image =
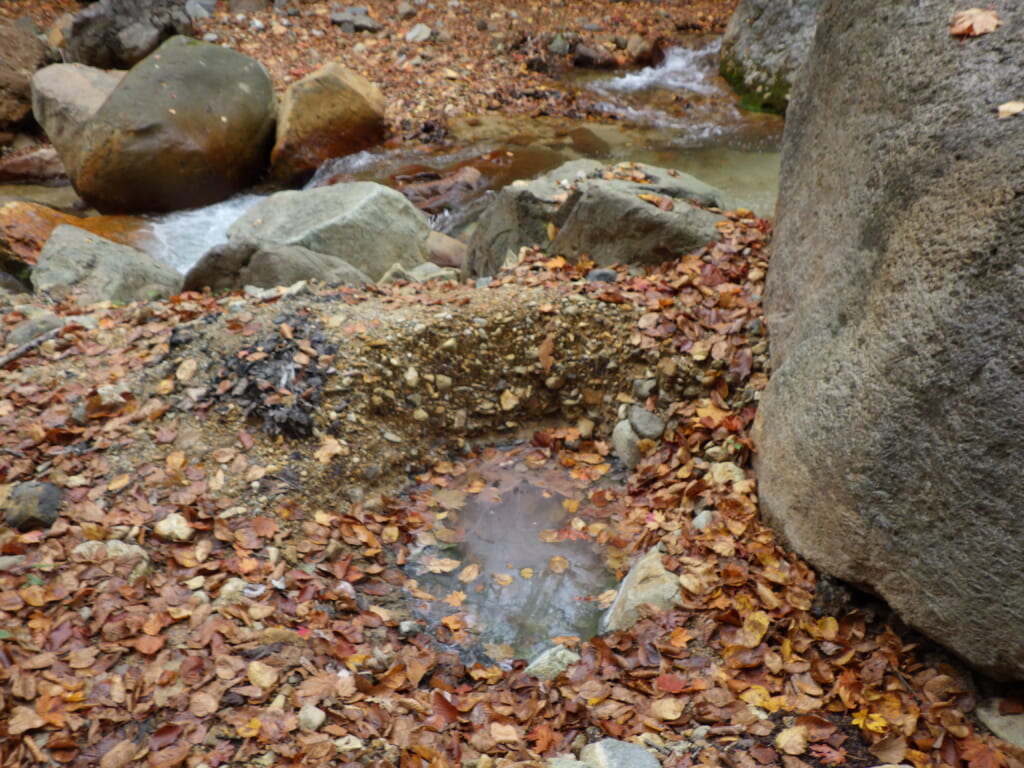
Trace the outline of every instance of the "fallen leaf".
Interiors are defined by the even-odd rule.
[[[458,579],[463,583],[468,583],[473,581],[479,576],[479,566],[475,562],[463,568],[459,574]]]
[[[246,669],[246,675],[248,680],[255,686],[264,690],[270,689],[276,684],[278,677],[278,671],[274,668],[260,661],[256,660],[249,663]]]
[[[538,358],[545,373],[546,374],[550,372],[554,362],[553,354],[554,350],[554,341],[552,337],[548,335],[541,343],[538,348]]]
[[[489,727],[490,734],[494,741],[500,743],[517,743],[520,739],[519,732],[515,725],[492,722]]]
[[[200,718],[206,717],[217,711],[218,707],[218,699],[208,692],[203,691],[193,692],[189,700],[189,712],[194,716]]]
[[[564,556],[556,555],[550,559],[548,564],[551,571],[556,574],[561,574],[568,570],[570,563]]]
[[[842,748],[834,748],[826,744],[812,744],[809,749],[812,755],[824,765],[832,766],[836,766],[844,764],[847,758],[846,750]]]
[[[7,730],[8,734],[14,736],[19,735],[29,730],[42,727],[46,724],[45,720],[37,714],[35,710],[29,707],[21,706],[15,706],[7,724]]]
[[[797,725],[782,730],[776,737],[774,743],[775,747],[786,754],[793,756],[803,754],[807,748],[807,732],[805,727]]]
[[[656,699],[651,706],[651,714],[663,721],[672,721],[677,719],[682,716],[686,706],[685,699],[671,698]]]
[[[978,36],[992,32],[1002,23],[995,10],[983,9],[974,7],[954,14],[950,28],[950,34],[957,36]]]
[[[192,379],[198,368],[198,362],[193,358],[189,358],[181,363],[176,370],[175,375],[177,381],[186,382]]]
[[[1024,112],[1024,101],[1009,101],[998,106],[998,119],[1004,119]]]
[[[314,452],[314,456],[317,461],[323,464],[329,463],[332,458],[342,453],[344,449],[340,442],[335,437],[327,437],[324,441]]]
[[[868,751],[880,760],[881,763],[890,764],[899,764],[903,762],[907,754],[908,746],[906,740],[902,735],[896,734],[890,734],[890,735],[873,745],[869,747]]]

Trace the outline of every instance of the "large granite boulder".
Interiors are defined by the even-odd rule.
[[[379,143],[385,135],[385,99],[379,88],[367,79],[338,63],[330,63],[288,87],[282,96],[276,131],[276,141],[271,154],[271,175],[282,184],[301,184],[308,180],[325,160],[359,151]]]
[[[740,0],[728,24],[722,39],[720,55],[720,72],[744,98],[745,107],[784,112],[788,104],[790,90],[809,51],[823,0]]]
[[[591,160],[571,161],[531,182],[515,182],[501,190],[483,213],[470,240],[463,272],[468,277],[495,275],[511,252],[513,256],[524,246],[539,246],[574,260],[585,254],[600,265],[619,263],[659,263],[698,248],[717,237],[716,223],[724,218],[708,208],[732,208],[725,194],[693,177],[677,171],[635,163],[607,165]]]
[[[757,433],[759,493],[767,519],[795,549],[823,571],[880,593],[907,621],[991,675],[1024,680],[1024,484],[1016,480],[1024,463],[1024,273],[1024,120],[998,118],[997,107],[1018,96],[1024,76],[1024,4],[1001,3],[1002,26],[990,34],[962,40],[949,34],[950,5],[942,0],[879,5],[871,0],[826,0],[806,69],[794,92],[786,123],[777,226],[765,300],[774,372],[759,413]]]
[[[64,160],[65,166],[78,150],[81,134],[85,125],[98,111],[124,77],[125,73],[118,71],[107,71],[80,64],[52,64],[37,71],[31,79],[31,106],[34,117]]]
[[[270,196],[248,210],[229,229],[229,240],[253,240],[288,245],[297,245],[347,262],[376,281],[395,263],[412,268],[428,259],[427,241],[430,229],[425,217],[399,192],[374,182],[354,182],[302,191],[283,191]]]
[[[198,207],[220,201],[252,184],[263,170],[272,139],[276,105],[271,78],[257,61],[225,47],[176,36],[133,68],[99,109],[84,125],[76,143],[57,146],[76,190],[83,199],[104,213],[152,212]]]
[[[51,290],[58,286],[68,287],[82,305],[104,301],[127,302],[171,296],[181,291],[182,276],[174,269],[133,248],[113,242],[76,227],[62,224],[55,229],[47,241],[31,274],[32,286],[38,291]]]
[[[129,69],[156,49],[162,42],[175,35],[191,35],[194,31],[192,21],[182,0],[99,0],[74,16],[67,42],[67,53],[70,61],[104,69]]]
[[[27,30],[12,20],[0,18],[0,134],[6,134],[19,127],[31,116],[31,80],[35,71],[46,64],[47,56],[46,46]],[[0,144],[7,142],[0,139]]]
[[[360,288],[372,280],[367,275],[341,259],[297,245],[286,245],[241,239],[218,246],[207,252],[185,276],[184,289],[198,291],[208,288],[214,291],[231,291],[250,286],[265,288],[291,285],[299,281],[313,279]]]

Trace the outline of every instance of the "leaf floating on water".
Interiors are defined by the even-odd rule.
[[[992,32],[1002,23],[995,10],[978,8],[974,7],[954,14],[950,28],[950,33],[955,36],[970,37],[984,35]]]
[[[446,596],[442,601],[453,607],[460,607],[466,598],[466,593],[460,590],[456,590]]]
[[[512,575],[505,573],[497,573],[492,575],[495,582],[502,586],[507,586],[511,585],[514,581],[514,577]]]
[[[457,560],[449,558],[440,558],[431,554],[422,558],[420,562],[430,573],[438,574],[451,572],[460,567],[462,563]]]
[[[473,563],[463,568],[458,577],[459,581],[467,584],[475,580],[479,575],[479,564]]]
[[[554,574],[561,574],[568,570],[570,563],[564,556],[556,555],[549,560],[549,567]]]

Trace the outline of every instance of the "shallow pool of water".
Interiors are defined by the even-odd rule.
[[[598,597],[615,587],[614,575],[605,567],[604,550],[597,540],[613,504],[624,490],[606,481],[596,484],[564,467],[533,464],[515,456],[471,464],[468,473],[433,495],[445,510],[425,540],[429,543],[412,557],[405,571],[416,581],[419,597],[413,596],[415,613],[437,633],[465,652],[480,647],[497,662],[513,657],[532,658],[558,637],[590,638],[595,634],[602,607]]]

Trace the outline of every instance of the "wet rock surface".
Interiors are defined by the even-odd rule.
[[[585,255],[601,266],[617,263],[657,263],[704,244],[716,237],[715,223],[723,218],[706,207],[729,206],[723,193],[686,174],[636,163],[606,165],[594,160],[571,161],[531,182],[516,182],[500,191],[481,216],[468,245],[464,274],[475,276],[494,274],[508,256],[524,246],[543,246],[552,253],[576,260]]]
[[[50,234],[31,274],[32,285],[36,291],[50,291],[62,286],[78,296],[83,303],[94,303],[104,301],[127,302],[173,295],[181,290],[182,276],[174,269],[142,252],[90,233],[78,227],[61,224]]]
[[[753,108],[784,112],[789,102],[790,92],[808,55],[823,4],[823,0],[740,0],[723,36],[720,57],[720,72],[739,93],[743,94],[748,105]]]
[[[272,139],[276,104],[271,79],[261,64],[243,54],[215,45],[179,36],[169,39],[158,50],[131,69],[95,114],[84,125],[76,145],[70,151],[57,144],[73,184],[81,197],[102,212],[153,212],[200,206],[219,201],[252,184],[264,170]]]

